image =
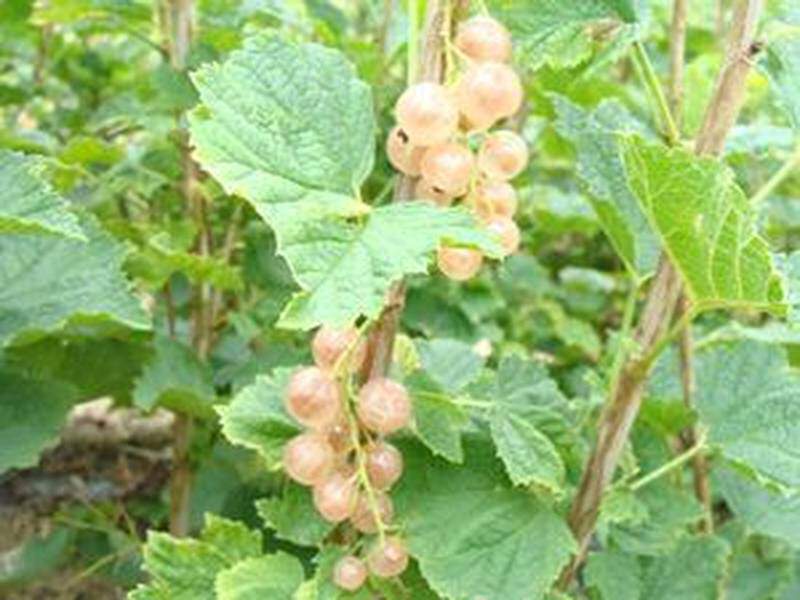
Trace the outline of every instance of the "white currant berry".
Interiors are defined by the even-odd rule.
[[[391,433],[408,425],[411,417],[411,402],[405,387],[401,384],[388,378],[379,377],[371,380],[364,384],[358,394],[357,413],[360,420],[369,430],[384,435]]]
[[[443,246],[438,249],[437,256],[437,265],[442,273],[447,277],[455,281],[465,281],[476,275],[480,269],[483,261],[483,254],[478,250],[467,248],[447,247]]]
[[[366,346],[363,342],[358,340],[358,332],[355,327],[336,328],[323,325],[317,331],[312,341],[312,354],[317,365],[323,369],[332,369],[337,363],[346,351],[350,350],[350,355],[347,359],[353,370],[357,370],[363,363],[366,352]]]
[[[369,534],[375,533],[379,530],[375,515],[370,506],[366,492],[359,495],[355,508],[349,520],[355,528],[362,533]],[[384,493],[375,493],[375,500],[377,507],[377,511],[381,522],[384,526],[390,524],[394,516],[394,507],[390,497]]]
[[[400,477],[403,471],[404,462],[401,452],[393,445],[386,442],[377,442],[367,449],[366,456],[366,468],[367,474],[372,485],[379,490],[385,490],[390,488]]]
[[[425,149],[424,147],[414,146],[411,142],[409,137],[401,127],[395,126],[389,133],[386,143],[386,152],[389,161],[395,169],[409,176],[415,177],[420,174],[420,165]]]
[[[348,591],[353,592],[359,589],[364,583],[368,574],[366,566],[362,560],[354,556],[344,556],[335,564],[333,574],[333,580],[336,586]]]
[[[474,159],[471,151],[463,145],[453,142],[447,142],[428,148],[424,153],[421,164],[421,175],[433,188],[437,188],[451,194],[456,194],[468,186],[471,178],[474,166]]]
[[[487,221],[494,216],[512,217],[516,211],[518,202],[515,190],[509,183],[501,181],[486,181],[477,185],[467,198],[466,203],[481,221]]]
[[[293,438],[286,444],[283,454],[283,465],[288,476],[299,483],[305,485],[314,485],[324,480],[331,471],[334,463],[334,451],[323,434],[315,432],[306,432]]]
[[[398,100],[395,111],[398,124],[407,135],[413,146],[428,146],[444,142],[454,134],[458,125],[458,111],[453,100],[447,90],[440,84],[429,82],[423,82],[414,85],[405,90]]]
[[[324,430],[328,441],[336,454],[342,456],[346,456],[353,447],[350,425],[345,417],[341,417],[336,422]]]
[[[464,22],[459,26],[456,38],[456,46],[469,58],[479,61],[497,61],[504,62],[510,59],[512,52],[512,42],[510,34],[506,28],[496,20],[487,16],[475,16]]]
[[[491,179],[503,181],[511,179],[523,171],[528,161],[528,153],[527,146],[523,139],[514,132],[505,130],[495,132],[486,137],[480,148],[478,155],[478,169]]]
[[[315,486],[313,490],[313,502],[317,510],[324,519],[334,524],[348,519],[352,514],[355,508],[358,495],[355,478],[352,472],[342,471],[336,471]]]
[[[324,428],[334,423],[341,414],[342,404],[339,387],[332,375],[315,366],[302,368],[294,374],[289,383],[285,399],[285,405],[288,412],[300,423],[310,428]]]
[[[520,243],[520,232],[518,227],[514,221],[510,218],[497,216],[492,218],[487,224],[487,229],[499,238],[500,244],[503,250],[503,255],[507,256],[517,251]]]
[[[386,538],[382,544],[379,542],[372,548],[367,557],[367,564],[371,572],[375,575],[382,578],[394,577],[401,574],[407,568],[409,561],[409,555],[405,542],[401,539],[395,536],[391,536]]]
[[[520,108],[523,98],[523,89],[518,76],[507,64],[496,62],[483,62],[472,65],[462,77],[457,85],[456,96],[459,110],[476,129],[486,129],[499,119],[510,116]]]
[[[441,207],[447,207],[451,205],[458,194],[452,194],[430,185],[430,183],[423,178],[420,178],[415,185],[414,198],[421,200],[427,200]]]

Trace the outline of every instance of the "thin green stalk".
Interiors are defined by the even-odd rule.
[[[646,90],[651,101],[655,106],[665,134],[667,138],[668,145],[673,146],[679,142],[680,134],[670,109],[668,101],[644,46],[640,40],[633,44],[633,58]]]
[[[751,197],[750,202],[752,206],[757,206],[765,201],[795,170],[800,168],[800,145],[798,145],[793,154],[787,159],[779,170]]]
[[[419,31],[420,27],[419,18],[420,11],[419,0],[408,0],[408,18],[409,22],[408,29],[408,43],[407,58],[408,62],[407,73],[409,86],[416,81],[419,65]]]
[[[610,388],[612,390],[615,388],[623,365],[628,352],[628,341],[630,340],[633,326],[636,304],[639,293],[639,285],[636,277],[631,277],[631,288],[627,297],[623,313],[623,317],[620,332],[619,343],[612,363],[611,372],[612,376]]]
[[[628,486],[631,491],[636,491],[687,463],[690,460],[697,454],[706,448],[705,436],[701,436],[695,445],[690,449],[664,464],[660,467],[632,483]]]

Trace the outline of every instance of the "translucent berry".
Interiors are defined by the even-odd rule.
[[[454,102],[445,88],[440,84],[429,82],[422,82],[414,85],[405,90],[399,99],[396,106],[396,116],[398,124],[408,136],[411,143],[415,146],[429,146],[447,141],[456,131],[458,123],[458,112]]]
[[[296,420],[307,427],[316,428],[324,428],[334,423],[340,415],[342,406],[339,386],[330,374],[317,367],[305,367],[294,374],[289,383],[285,400],[286,409]]]
[[[495,19],[485,16],[475,16],[460,25],[456,38],[456,46],[468,57],[478,61],[497,61],[504,62],[510,59],[512,51],[512,44],[511,37],[507,29]]]
[[[415,188],[414,195],[416,199],[424,200],[428,200],[440,206],[445,207],[450,206],[456,196],[461,194],[451,194],[442,189],[430,185],[424,178],[420,178],[417,182]]]
[[[487,224],[487,229],[492,233],[499,237],[500,243],[503,249],[503,254],[507,256],[517,251],[520,243],[520,232],[518,226],[511,218],[498,216],[491,219]]]
[[[446,142],[427,149],[423,156],[421,164],[421,175],[433,187],[443,190],[448,193],[455,194],[468,186],[472,175],[474,164],[474,158],[469,149],[462,145],[454,142]]]
[[[389,489],[398,480],[402,473],[404,464],[401,452],[394,446],[386,442],[378,442],[367,449],[366,458],[366,468],[369,479],[372,484],[376,489],[383,490]]]
[[[519,174],[525,167],[528,161],[528,151],[524,140],[518,135],[510,131],[499,131],[487,136],[480,148],[478,156],[478,167],[485,175],[491,179],[504,181],[512,178]]]
[[[350,520],[354,527],[359,531],[366,534],[372,534],[378,532],[378,527],[375,519],[375,515],[371,509],[366,493],[361,493],[359,497]],[[384,493],[376,493],[375,500],[382,525],[388,525],[392,520],[394,516],[394,509],[393,504],[389,496]]]
[[[354,370],[358,369],[363,362],[366,351],[366,347],[363,341],[358,341],[358,331],[353,327],[336,328],[322,325],[317,331],[312,341],[312,354],[317,365],[324,369],[330,369],[334,367],[348,348],[350,352],[348,361]]]
[[[468,248],[440,247],[437,253],[437,264],[441,272],[447,277],[455,281],[465,281],[476,275],[480,269],[483,261],[483,256],[481,252],[477,250]]]
[[[386,143],[386,152],[389,161],[395,169],[409,176],[415,177],[420,174],[420,165],[425,149],[424,147],[414,146],[411,142],[409,137],[399,126],[395,126],[389,133]]]
[[[483,62],[472,65],[459,81],[456,93],[458,109],[475,128],[483,129],[490,126],[499,119],[510,116],[520,108],[523,98],[523,89],[518,76],[507,64],[496,62]]]
[[[324,480],[331,471],[334,461],[334,452],[324,435],[316,432],[306,432],[291,439],[285,446],[283,456],[283,465],[289,477],[304,485],[314,485]]]
[[[340,419],[323,431],[327,436],[327,440],[337,455],[342,455],[348,453],[353,447],[351,432],[350,426],[346,418],[340,417]]]
[[[399,383],[387,378],[375,378],[366,383],[359,391],[357,409],[358,416],[362,423],[370,430],[383,435],[391,433],[408,425],[411,417],[411,402],[405,387]]]
[[[467,205],[473,210],[480,220],[487,221],[496,216],[511,217],[515,214],[518,202],[516,193],[513,187],[506,182],[488,181],[477,185],[473,192],[469,195],[466,201]]]
[[[314,487],[313,492],[313,501],[317,510],[324,519],[334,524],[345,520],[351,516],[355,507],[358,494],[354,475],[350,472],[336,471]]]
[[[344,556],[335,564],[333,574],[333,580],[336,586],[351,592],[358,590],[365,582],[367,575],[367,568],[362,560],[354,556]]]
[[[409,560],[408,550],[404,541],[395,536],[386,537],[383,544],[377,543],[369,553],[367,557],[367,563],[370,571],[378,577],[387,578],[396,576],[402,573],[407,568]]]

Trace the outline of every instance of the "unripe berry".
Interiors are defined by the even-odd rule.
[[[474,158],[469,149],[462,145],[454,142],[446,142],[427,149],[423,156],[421,164],[421,175],[433,187],[443,190],[448,193],[455,194],[468,186],[472,175],[474,164]]]
[[[512,44],[511,37],[507,29],[495,19],[485,16],[476,16],[466,21],[459,26],[458,33],[456,37],[456,46],[469,58],[479,61],[495,61],[504,62],[510,59],[512,51]]]
[[[296,420],[305,426],[318,429],[326,427],[334,423],[340,415],[342,406],[340,392],[337,382],[328,373],[317,367],[305,367],[294,374],[289,383],[285,400],[286,409]]]
[[[435,204],[442,207],[447,207],[451,205],[455,197],[461,194],[451,194],[442,189],[431,186],[424,178],[420,178],[415,185],[414,195],[416,199],[432,201]]]
[[[424,147],[414,146],[411,142],[409,137],[399,126],[395,126],[389,133],[386,143],[386,151],[388,159],[394,168],[403,173],[410,176],[415,177],[420,174],[420,165],[425,149]]]
[[[517,251],[520,243],[520,232],[518,227],[514,221],[507,217],[493,217],[487,224],[487,229],[492,233],[498,237],[503,250],[503,255],[507,256]]]
[[[313,488],[313,501],[317,510],[324,519],[334,524],[345,520],[351,516],[355,507],[358,494],[354,475],[350,472],[336,471]]]
[[[353,370],[357,370],[363,362],[366,352],[366,347],[363,341],[358,341],[358,332],[354,327],[336,328],[323,325],[317,331],[312,341],[312,354],[317,365],[323,369],[333,369],[348,348],[351,354],[347,360]]]
[[[398,124],[408,136],[413,146],[429,146],[444,142],[455,133],[458,123],[458,111],[452,99],[446,89],[440,84],[429,82],[422,82],[409,87],[398,100],[395,111]]]
[[[478,185],[466,200],[467,205],[471,208],[481,221],[488,221],[494,216],[512,217],[516,211],[518,202],[516,193],[513,187],[506,182],[488,181]]]
[[[486,137],[480,148],[478,156],[478,167],[490,179],[505,181],[511,179],[520,173],[528,163],[528,153],[527,146],[522,138],[513,132],[504,130],[495,132]]]
[[[358,590],[365,582],[367,575],[367,570],[363,561],[355,556],[345,556],[338,561],[334,567],[333,576],[334,585],[351,592]]]
[[[367,557],[367,563],[370,571],[378,577],[387,578],[399,575],[407,568],[409,560],[408,550],[404,541],[394,535],[386,538],[383,544],[379,543],[372,548]]]
[[[499,119],[510,116],[520,108],[523,98],[523,89],[518,76],[508,65],[497,62],[475,63],[462,77],[458,84],[456,92],[458,109],[474,127],[481,129],[486,128]]]
[[[394,446],[386,442],[378,442],[367,449],[366,458],[366,470],[371,483],[377,490],[385,490],[390,488],[399,478],[403,471],[403,458],[401,452]]]
[[[474,249],[467,248],[445,247],[443,246],[438,249],[437,256],[437,264],[441,272],[447,277],[455,281],[465,281],[476,275],[480,269],[483,261],[483,256],[481,252]]]
[[[324,435],[316,432],[307,432],[292,438],[285,446],[283,456],[283,465],[288,476],[299,483],[305,485],[314,485],[324,480],[331,471],[334,461],[334,452]]]
[[[370,380],[359,390],[357,409],[358,417],[365,427],[378,434],[387,435],[408,425],[411,417],[411,401],[404,386],[390,379],[381,377]]]
[[[366,493],[361,493],[359,497],[352,515],[349,520],[355,528],[362,533],[368,534],[372,534],[377,532],[379,528],[375,518],[375,514],[371,510]],[[381,522],[384,526],[390,524],[394,516],[394,509],[393,504],[389,496],[384,493],[377,493],[375,496],[378,514]]]

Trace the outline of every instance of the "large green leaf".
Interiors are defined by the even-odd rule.
[[[761,66],[768,76],[780,103],[787,114],[790,122],[796,131],[800,134],[800,28],[791,28],[770,40],[762,59]]]
[[[36,464],[41,451],[56,441],[68,410],[77,399],[78,393],[72,386],[54,380],[37,380],[7,371],[0,371],[0,473],[12,468],[23,468]]]
[[[293,600],[295,592],[304,580],[303,566],[298,559],[286,553],[281,552],[244,560],[217,575],[215,588],[218,600]]]
[[[384,206],[374,210],[363,225],[333,219],[299,220],[281,226],[277,231],[281,253],[288,261],[303,291],[296,293],[281,315],[280,326],[308,329],[322,323],[346,325],[359,315],[376,317],[382,309],[389,286],[406,274],[425,273],[435,250],[442,241],[463,245],[478,246],[488,254],[496,256],[499,249],[495,241],[486,233],[478,229],[472,216],[460,209],[443,209],[426,202],[408,202]]]
[[[754,226],[754,216],[748,206],[747,199],[736,183],[733,171],[716,159],[697,156],[683,149],[670,149],[663,145],[649,143],[636,136],[620,138],[623,159],[631,187],[650,223],[659,236],[667,253],[685,281],[687,293],[694,302],[712,306],[724,305],[745,306],[767,310],[784,310],[782,283],[766,243],[757,233]]]
[[[293,369],[278,369],[270,376],[259,376],[254,383],[241,390],[227,406],[216,407],[221,419],[222,431],[231,442],[256,450],[267,462],[268,466],[275,467],[281,462],[284,444],[300,432],[299,425],[289,416],[284,407],[284,391]]]
[[[368,86],[358,79],[353,68],[339,52],[314,44],[293,44],[272,35],[259,35],[246,40],[242,49],[232,53],[224,63],[204,66],[192,76],[203,104],[190,115],[190,127],[196,158],[230,193],[242,196],[271,224],[307,219],[320,213],[354,214],[360,211],[357,190],[371,169],[374,151],[375,127],[371,94]]]
[[[58,237],[15,234],[0,236],[0,345],[6,344],[16,337],[26,332],[35,333],[58,329],[71,320],[83,322],[112,321],[137,329],[149,328],[149,320],[124,277],[121,268],[125,253],[123,247],[89,218],[82,220],[81,225],[88,238],[87,242]]]
[[[785,352],[780,346],[763,344],[752,341],[740,341],[715,344],[698,353],[695,368],[697,381],[696,404],[701,420],[709,429],[709,442],[719,447],[726,458],[760,479],[788,488],[800,487],[800,376],[789,367]]]
[[[167,599],[172,600],[216,600],[215,581],[217,574],[245,559],[261,556],[261,533],[250,531],[240,523],[212,515],[207,515],[204,529],[199,539],[177,539],[165,533],[150,531],[144,550],[144,566],[151,579],[150,583],[141,585],[128,596],[133,600]]]
[[[423,576],[440,596],[458,598],[483,598],[487,600],[535,600],[543,597],[577,547],[564,520],[530,493],[510,487],[489,443],[469,438],[466,442],[464,466],[455,466],[433,457],[419,445],[404,444],[404,454],[407,462],[406,473],[395,492],[399,515],[403,522],[412,554],[418,559]]]
[[[70,212],[66,201],[57,194],[41,176],[44,166],[40,158],[0,149],[0,189],[2,189],[2,199],[0,203],[0,234],[11,233],[50,233],[85,241],[86,237],[83,232],[76,215]]]
[[[649,600],[714,600],[720,597],[720,590],[726,571],[726,564],[730,551],[729,545],[719,537],[690,537],[683,540],[671,554],[652,560],[645,572],[642,598]]]
[[[646,217],[629,187],[616,136],[621,133],[642,132],[642,127],[630,113],[619,103],[613,100],[604,101],[593,111],[589,112],[559,96],[552,96],[557,115],[556,128],[559,134],[571,142],[577,152],[577,174],[584,185],[602,226],[620,256],[631,270],[643,278],[655,269],[659,251],[658,241],[648,225]]]

